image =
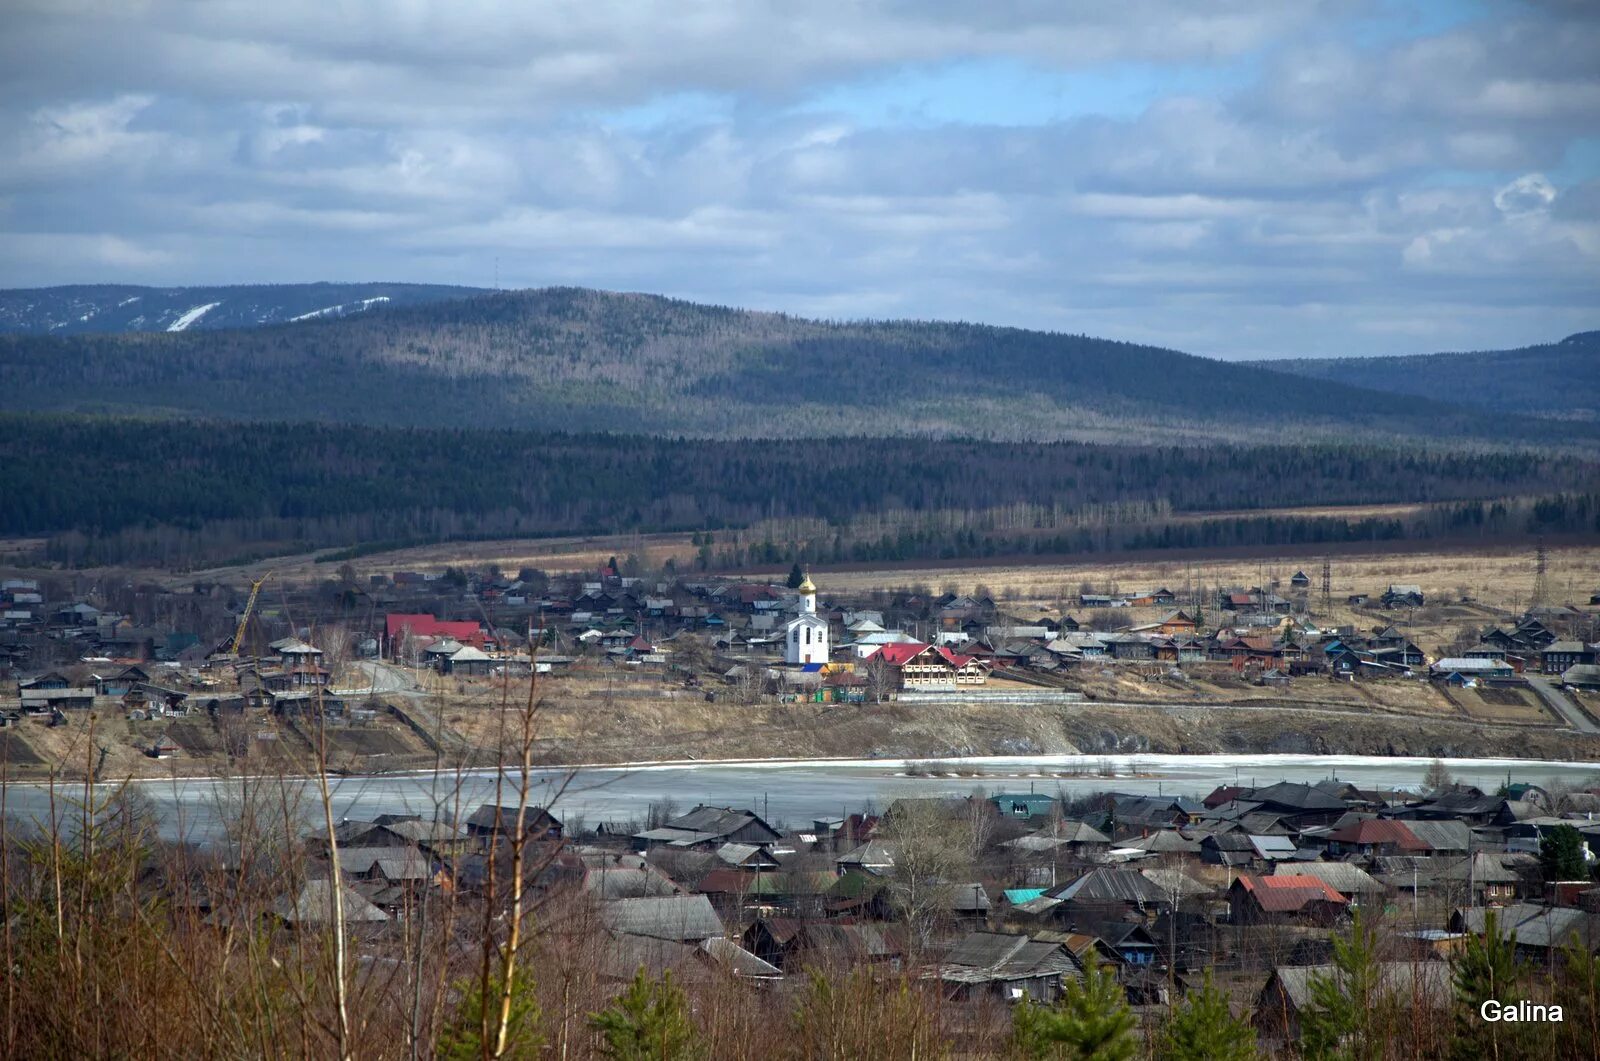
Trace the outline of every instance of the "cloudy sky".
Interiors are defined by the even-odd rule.
[[[1585,0],[1326,0],[1089,0],[736,0],[511,2],[395,0],[5,0],[0,30],[0,286],[109,281],[166,284],[388,279],[532,287],[576,283],[832,317],[941,317],[1085,332],[1229,357],[1385,353],[1521,345],[1600,325],[1600,4]]]

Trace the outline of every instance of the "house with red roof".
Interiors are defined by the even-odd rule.
[[[935,646],[918,642],[886,643],[868,659],[868,666],[874,660],[880,660],[896,672],[902,689],[942,689],[985,684],[988,676],[988,665],[975,656],[958,653],[947,646]]]
[[[407,640],[412,638],[417,642],[429,642],[446,638],[481,649],[485,648],[489,639],[477,621],[445,621],[424,613],[409,614],[391,613],[386,616],[386,641],[391,657],[401,653]]]
[[[1354,853],[1369,857],[1382,856],[1432,853],[1432,848],[1402,822],[1394,819],[1367,819],[1346,824],[1329,833],[1327,837],[1329,855],[1337,856]]]
[[[1244,874],[1235,880],[1228,893],[1232,924],[1239,925],[1270,923],[1308,923],[1322,925],[1329,924],[1345,913],[1350,904],[1343,895],[1325,881],[1312,876],[1260,876]]]

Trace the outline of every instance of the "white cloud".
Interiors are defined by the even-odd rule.
[[[1347,21],[1375,10],[1359,2],[958,3],[952,0],[755,1],[646,5],[614,0],[527,4],[390,0],[363,5],[146,0],[141,4],[13,5],[0,41],[0,282],[371,279],[488,283],[496,258],[509,284],[585,283],[830,315],[950,316],[1089,331],[1219,353],[1363,353],[1381,336],[1455,343],[1470,326],[1479,346],[1540,338],[1595,311],[1600,195],[1568,158],[1600,112],[1600,24],[1562,8],[1504,8],[1446,31],[1370,44]],[[986,56],[1084,76],[1073,119],[1028,127],[1011,119],[1009,98],[963,84],[995,123],[860,125],[807,111],[805,102],[913,64],[928,71]],[[1147,104],[1096,111],[1095,76],[1152,83]],[[1162,84],[1169,65],[1183,90]]]
[[[1533,173],[1519,177],[1498,189],[1492,197],[1495,207],[1509,217],[1519,217],[1546,212],[1557,197],[1557,191],[1543,174]]]

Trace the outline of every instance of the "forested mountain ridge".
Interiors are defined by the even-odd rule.
[[[619,431],[729,438],[894,435],[1012,439],[1318,439],[1423,436],[1542,442],[1565,441],[1571,432],[1530,418],[1490,417],[1437,401],[1378,393],[1336,383],[1308,384],[1296,377],[1138,344],[974,324],[900,321],[835,323],[689,303],[656,296],[560,288],[490,294],[423,305],[392,306],[350,317],[229,331],[0,338],[0,409],[190,415],[244,419],[299,419],[401,426],[519,427],[573,431]]]
[[[95,333],[215,330],[347,316],[385,306],[433,302],[480,293],[483,289],[400,283],[307,283],[303,284],[177,287],[162,288],[130,285],[74,285],[46,288],[0,290],[0,333],[63,335]]]
[[[1447,395],[1458,404],[1556,419],[1600,422],[1600,330],[1574,334],[1556,342],[1513,349],[1381,357],[1276,360],[1249,362],[1255,367],[1317,379],[1331,380],[1394,394],[1433,397]]]
[[[1436,535],[1504,536],[1600,532],[1600,462],[1525,452],[1452,453],[1418,447],[1336,446],[1173,446],[912,439],[704,440],[492,430],[421,429],[294,423],[252,424],[0,414],[0,537],[50,536],[50,557],[68,563],[132,562],[190,566],[237,556],[387,542],[555,534],[746,528],[748,542],[839,560],[1375,540]],[[1348,517],[1283,511],[1306,505],[1362,505]],[[1392,503],[1437,505],[1404,516],[1368,508]]]

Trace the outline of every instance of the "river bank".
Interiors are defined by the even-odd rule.
[[[1280,701],[1224,706],[1133,703],[1089,703],[1065,705],[966,704],[721,704],[634,701],[609,705],[587,702],[550,705],[542,718],[536,758],[547,766],[652,761],[952,759],[989,756],[1274,754],[1600,761],[1600,740],[1550,724],[1499,724],[1443,715],[1303,706]],[[97,722],[92,755],[85,725],[15,727],[0,737],[8,777],[20,780],[81,779],[97,765],[100,778],[191,778],[308,773],[314,760],[309,735],[289,729],[268,751],[232,759],[209,719],[135,723],[103,718]],[[487,710],[446,712],[451,734],[434,739],[417,706],[399,702],[392,715],[361,727],[329,727],[327,738],[329,768],[337,774],[371,776],[431,770],[441,764],[453,769],[486,769],[499,761]],[[162,734],[174,735],[184,749],[171,758],[154,759],[142,750]]]
[[[1549,726],[1499,725],[1448,718],[1265,705],[1222,707],[1093,703],[1049,707],[1018,705],[697,705],[694,711],[553,707],[544,722],[555,735],[538,742],[537,762],[545,769],[696,768],[698,764],[812,764],[829,769],[835,764],[922,761],[1061,761],[1069,773],[1093,774],[1106,757],[1227,757],[1230,761],[1268,756],[1358,757],[1374,760],[1545,761],[1600,764],[1600,739]],[[401,707],[394,717],[351,734],[333,730],[331,772],[352,782],[488,771],[501,759],[486,740],[426,747]],[[315,760],[303,754],[231,760],[217,747],[160,761],[141,754],[105,760],[101,781],[141,780],[154,785],[241,777],[307,777]],[[23,783],[57,779],[81,783],[92,763],[85,730],[39,730],[52,742],[41,747],[25,728],[4,734],[8,778]],[[94,740],[102,746],[134,738],[98,723]],[[197,744],[204,738],[202,720],[186,720],[182,732]]]

